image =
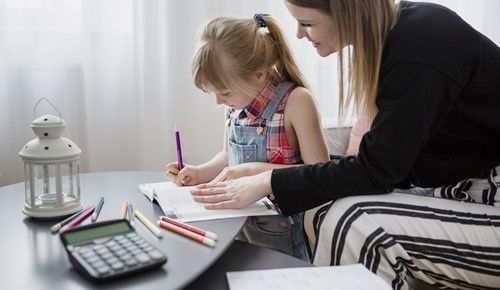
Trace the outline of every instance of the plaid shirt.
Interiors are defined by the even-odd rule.
[[[274,95],[278,86],[277,84],[269,83],[257,97],[245,108],[241,110],[237,110],[230,108],[226,111],[227,124],[229,125],[232,119],[235,126],[248,126],[258,128],[261,124],[267,126],[266,141],[266,155],[268,163],[279,164],[293,164],[302,163],[300,152],[292,147],[288,141],[285,132],[284,110],[290,93],[297,86],[292,86],[283,96],[279,103],[275,112],[270,120],[265,121],[261,116],[263,112]]]

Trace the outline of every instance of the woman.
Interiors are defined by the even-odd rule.
[[[310,40],[320,56],[327,56],[339,52],[340,92],[344,92],[343,81],[348,80],[347,93],[339,95],[343,109],[352,103],[372,120],[371,130],[363,136],[358,154],[319,164],[268,171],[257,175],[230,180],[222,177],[193,191],[196,200],[205,203],[207,208],[241,208],[271,193],[282,212],[288,215],[315,208],[307,213],[305,222],[313,225],[307,232],[314,251],[313,262],[318,265],[332,265],[362,263],[397,289],[407,289],[406,274],[429,283],[454,288],[487,289],[500,288],[500,209],[480,202],[493,204],[498,184],[492,181],[487,196],[475,203],[465,203],[447,199],[392,192],[396,188],[409,188],[413,186],[432,188],[453,184],[468,178],[489,178],[495,182],[496,170],[490,170],[500,163],[500,48],[466,23],[452,11],[435,4],[385,0],[286,0],[286,7],[298,23],[297,37]],[[347,57],[349,73],[344,72],[342,49],[349,45],[351,50]],[[460,182],[459,192],[464,192],[470,185]]]

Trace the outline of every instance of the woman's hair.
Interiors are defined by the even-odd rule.
[[[230,85],[241,87],[247,91],[251,89],[246,83],[250,76],[259,69],[270,69],[271,77],[277,81],[289,80],[300,86],[307,87],[306,81],[295,63],[282,31],[273,17],[265,15],[259,17],[260,23],[254,18],[245,18],[223,17],[216,18],[208,23],[201,33],[201,44],[194,57],[192,65],[192,72],[195,85],[206,92],[208,84],[219,90],[227,89]],[[268,30],[260,28],[265,25]]]
[[[318,9],[332,16],[333,24],[333,31],[337,44],[340,49],[338,53],[339,75],[339,114],[342,118],[350,105],[353,101],[357,111],[362,113],[371,120],[376,115],[377,111],[375,100],[379,89],[379,77],[382,54],[386,38],[397,19],[397,6],[393,0],[286,0],[291,4],[301,7]],[[353,45],[349,48],[347,57],[348,65],[347,92],[344,91],[345,74],[344,55],[342,48],[347,45]]]

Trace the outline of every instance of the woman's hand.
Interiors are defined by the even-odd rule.
[[[265,171],[265,172],[255,175],[222,182],[213,182],[199,185],[193,190],[191,192],[195,201],[199,202],[204,204],[205,208],[210,209],[237,209],[244,208],[271,193],[271,177],[272,171]]]
[[[209,184],[212,184],[217,182],[226,181],[239,178],[241,177],[253,175],[257,173],[254,167],[253,163],[244,163],[233,166],[224,168]]]
[[[166,171],[165,175],[170,178],[172,182],[178,186],[192,185],[196,185],[202,182],[200,179],[200,170],[198,166],[188,165],[190,164],[184,164],[184,167],[179,172],[178,166],[178,162],[173,162],[166,165]]]

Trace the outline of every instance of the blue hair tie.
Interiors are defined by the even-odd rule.
[[[254,13],[254,18],[258,24],[260,28],[266,28],[267,26],[267,25],[264,19],[263,20],[263,16],[269,16],[269,14],[256,13],[255,15]]]

